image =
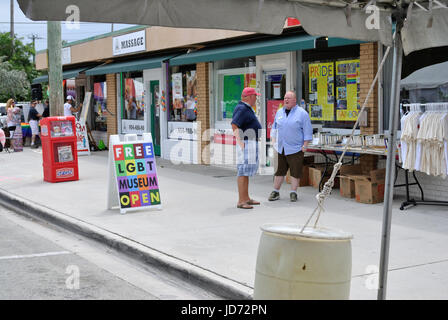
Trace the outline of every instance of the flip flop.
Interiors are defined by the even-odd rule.
[[[253,209],[253,206],[250,205],[246,203],[242,203],[244,204],[237,204],[237,208],[244,209]]]
[[[249,204],[247,205],[260,205],[260,202],[256,201],[252,199],[251,199],[245,203]]]

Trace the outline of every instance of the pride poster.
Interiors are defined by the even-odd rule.
[[[310,116],[311,120],[334,121],[334,62],[329,63],[315,63],[309,65],[309,90]]]
[[[337,110],[337,121],[356,121],[360,107],[359,109],[360,70],[360,59],[351,60],[337,61],[336,66]]]
[[[116,175],[116,182],[118,186],[119,201],[121,209],[132,209],[157,205],[161,204],[158,180],[157,175],[153,144],[150,142],[142,142],[140,143],[119,144],[113,146],[114,160],[114,167]]]

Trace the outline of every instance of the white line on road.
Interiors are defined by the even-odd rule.
[[[20,259],[32,258],[39,257],[53,256],[58,255],[71,254],[71,252],[67,251],[61,251],[57,252],[51,252],[36,254],[24,255],[20,255],[6,256],[0,257],[0,260]]]

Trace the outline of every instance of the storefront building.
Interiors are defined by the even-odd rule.
[[[300,27],[286,28],[282,36],[268,36],[242,32],[207,30],[182,30],[187,36],[179,37],[179,29],[153,27],[128,30],[70,45],[72,56],[71,63],[64,65],[64,79],[75,79],[75,89],[71,83],[67,88],[75,92],[79,103],[87,91],[94,92],[88,123],[93,133],[107,143],[107,137],[112,134],[152,132],[156,154],[175,163],[202,164],[234,168],[236,161],[235,143],[230,124],[234,107],[240,98],[241,90],[248,85],[261,93],[255,111],[264,129],[261,139],[260,174],[273,174],[273,152],[270,142],[270,131],[276,111],[282,106],[284,93],[290,89],[297,93],[298,103],[309,112],[315,131],[349,134],[376,73],[382,50],[377,43],[363,43],[346,39],[318,38],[306,34]],[[356,134],[375,134],[385,132],[383,124],[385,100],[383,90],[376,87],[369,100],[366,125],[356,130]],[[378,166],[378,156],[364,155],[360,158],[364,167],[373,169]],[[134,49],[118,47],[130,39],[141,39]],[[46,69],[44,52],[37,55],[38,69]],[[386,84],[382,81],[380,88]]]
[[[106,139],[105,135],[116,134],[151,132],[155,141],[156,151],[163,158],[184,163],[207,164],[229,167],[235,167],[235,144],[230,124],[234,107],[240,98],[241,91],[246,86],[254,87],[262,93],[255,110],[263,126],[264,132],[261,145],[261,173],[269,174],[273,172],[273,151],[270,145],[270,130],[276,110],[281,107],[284,94],[289,90],[297,91],[297,97],[304,97],[315,116],[313,122],[316,128],[348,128],[355,118],[356,113],[341,127],[341,117],[333,110],[334,116],[329,116],[327,108],[317,111],[316,104],[322,105],[322,88],[315,87],[314,79],[321,83],[323,78],[309,79],[309,70],[332,64],[331,72],[338,63],[335,59],[352,59],[359,60],[360,44],[354,41],[341,39],[325,39],[324,49],[315,49],[317,38],[308,35],[301,30],[290,32],[281,37],[257,37],[253,34],[243,33],[238,37],[224,37],[225,41],[218,39],[209,46],[200,47],[202,43],[188,43],[201,49],[185,53],[185,50],[176,50],[175,43],[169,52],[160,50],[147,57],[142,57],[141,52],[148,53],[148,28],[114,36],[82,42],[84,50],[91,53],[95,47],[108,45],[112,47],[110,57],[122,57],[123,51],[116,44],[131,39],[142,39],[135,48],[125,50],[126,60],[103,61],[110,56],[103,54],[103,60],[93,65],[92,57],[78,58],[83,64],[74,71],[78,82],[83,79],[83,88],[76,86],[75,90],[83,92],[76,96],[79,103],[87,91],[92,91],[94,100],[88,123],[96,135]],[[355,86],[355,101],[360,85]],[[356,109],[358,104],[352,103],[349,108]],[[76,52],[72,46],[71,53]],[[328,91],[325,87],[325,98]]]

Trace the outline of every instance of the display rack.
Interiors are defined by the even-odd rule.
[[[440,201],[424,200],[424,194],[423,189],[420,184],[415,174],[415,171],[411,171],[414,179],[414,183],[409,183],[409,170],[403,168],[397,164],[396,169],[395,182],[396,182],[398,175],[397,169],[402,169],[405,173],[405,183],[398,185],[394,184],[394,187],[406,187],[406,201],[401,203],[400,210],[408,209],[411,205],[413,207],[419,205],[431,205],[448,206],[448,201]],[[448,112],[448,103],[419,103],[401,104],[402,109],[409,111],[444,111]],[[410,199],[409,186],[416,185],[419,187],[421,195],[421,200],[415,200],[414,198]]]
[[[403,168],[397,164],[396,167],[396,172],[395,181],[397,180],[398,174],[398,169],[402,169],[405,173],[405,183],[400,185],[394,184],[394,187],[406,187],[406,201],[402,202],[400,209],[401,210],[407,209],[407,207],[421,205],[435,205],[448,206],[448,202],[444,201],[430,201],[424,199],[424,193],[423,189],[417,179],[414,170],[412,173],[414,179],[414,183],[409,183],[409,170]],[[419,187],[421,195],[421,200],[415,200],[414,198],[410,198],[409,186],[416,185]]]

